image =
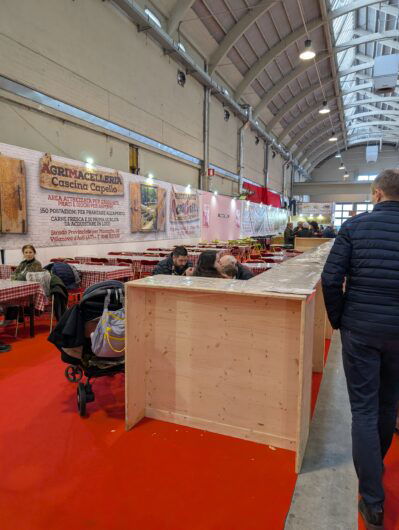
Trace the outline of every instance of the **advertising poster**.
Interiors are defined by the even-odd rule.
[[[208,228],[209,228],[210,216],[210,208],[209,204],[203,204],[202,219],[203,219],[202,224],[203,227]]]
[[[241,220],[241,236],[243,237],[272,235],[283,232],[285,228],[288,218],[287,211],[283,209],[270,206],[261,205],[257,203],[252,203],[248,201],[242,201]]]
[[[297,215],[304,217],[309,217],[311,216],[316,217],[321,216],[327,218],[331,218],[334,210],[334,203],[302,203],[297,203]]]
[[[132,182],[129,187],[130,191],[131,232],[163,232],[166,228],[166,189],[159,186],[136,182]]]
[[[199,197],[198,192],[188,193],[179,190],[174,186],[172,186],[170,196],[170,210],[169,227],[171,238],[191,238],[200,237],[201,231],[200,220]]]
[[[238,228],[242,227],[241,226],[241,212],[239,208],[236,208],[235,213],[235,226]]]

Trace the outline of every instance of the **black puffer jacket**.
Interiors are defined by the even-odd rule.
[[[238,272],[237,275],[237,279],[242,280],[248,280],[252,278],[254,276],[250,269],[244,265],[240,264],[242,263],[237,262],[237,268]]]
[[[350,219],[343,224],[325,265],[322,275],[322,284],[327,311],[331,324],[336,329],[342,327],[352,331],[370,335],[378,335],[399,338],[399,201],[386,201],[376,205],[371,213],[364,213]],[[344,294],[342,286],[346,277],[346,288]]]
[[[159,262],[154,269],[153,275],[163,274],[161,275],[183,275],[187,269],[192,267],[192,263],[188,262],[185,266],[178,268],[175,267],[173,261],[172,252],[167,258]]]

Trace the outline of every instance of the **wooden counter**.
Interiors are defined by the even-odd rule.
[[[126,425],[129,430],[145,416],[296,451],[296,471],[300,470],[309,431],[312,376],[312,364],[322,369],[324,350],[325,314],[319,287],[320,273],[330,244],[292,259],[277,268],[259,275],[250,281],[164,276],[150,277],[126,284],[127,298],[126,365]]]
[[[328,242],[331,242],[331,239],[327,238],[311,237],[312,238],[299,237],[295,237],[295,244],[294,246],[295,250],[304,251],[306,251],[313,248],[324,244]]]

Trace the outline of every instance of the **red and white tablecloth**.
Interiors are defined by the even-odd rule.
[[[0,264],[0,279],[4,280],[6,279],[10,279],[12,273],[15,268],[15,266],[10,265],[6,265]]]
[[[26,305],[30,303],[30,297],[33,297],[34,308],[39,311],[43,311],[48,302],[42,287],[39,283],[35,282],[6,280],[0,280],[0,304],[11,305]]]
[[[108,280],[129,280],[133,279],[133,272],[131,267],[125,267],[101,265],[74,264],[75,267],[79,272],[82,278],[81,287],[85,289],[97,283]]]
[[[272,266],[277,266],[269,263],[268,263],[244,263],[243,265],[251,270],[251,272],[255,275],[257,275],[266,271],[274,267]]]

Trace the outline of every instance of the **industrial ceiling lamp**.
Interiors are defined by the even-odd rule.
[[[329,139],[330,142],[334,142],[338,140],[338,139],[334,131],[332,131],[331,137]]]
[[[339,165],[339,170],[345,170],[345,167],[342,161],[340,167]]]
[[[312,45],[312,41],[310,39],[306,39],[304,45],[304,50],[301,52],[299,56],[301,60],[306,61],[313,59],[316,55]]]
[[[328,104],[326,100],[325,101],[324,99],[322,108],[320,108],[319,113],[320,114],[326,114],[330,113],[330,108],[329,110]]]
[[[349,174],[347,171],[343,176],[344,180],[345,179],[349,178]]]

